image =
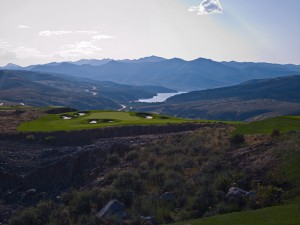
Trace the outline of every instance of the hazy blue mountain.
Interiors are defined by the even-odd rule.
[[[155,56],[150,56],[146,57],[142,57],[144,58],[129,60],[131,59],[117,60],[116,61],[120,62],[133,63],[137,63],[152,62],[158,62],[166,60],[166,59],[161,57]]]
[[[38,106],[57,105],[68,106],[80,109],[117,109],[121,108],[121,104],[125,104],[131,101],[137,100],[141,98],[151,98],[158,92],[174,92],[174,90],[156,86],[141,86],[123,85],[108,81],[97,81],[74,77],[69,75],[57,74],[50,74],[39,72],[16,70],[0,70],[0,102],[13,103],[24,103],[27,105]]]
[[[76,65],[86,65],[99,66],[104,64],[112,60],[113,59],[104,59],[100,60],[96,59],[83,59],[73,62],[68,62],[68,63]]]
[[[11,63],[9,63],[5,66],[1,68],[4,69],[16,69],[23,68],[21,66]]]
[[[68,74],[74,76],[103,81],[111,81],[124,84],[133,85],[157,85],[183,91],[200,90],[211,88],[230,86],[252,79],[257,79],[272,78],[282,76],[287,76],[300,74],[300,65],[284,65],[267,63],[235,62],[217,62],[209,59],[199,58],[191,61],[187,61],[179,58],[167,59],[155,56],[151,56],[135,60],[113,60],[109,59],[97,60],[80,60],[75,62],[50,63],[42,65],[35,65],[19,69],[38,71],[42,72]]]
[[[157,62],[161,61],[166,60],[165,58],[154,56],[148,56],[150,57],[145,57],[143,58],[130,60],[130,59],[117,60],[109,59],[110,58],[98,60],[99,59],[83,59],[73,62],[68,62],[68,63],[76,65],[86,65],[99,66],[107,63],[111,61],[115,61],[128,63],[132,63],[149,62]]]

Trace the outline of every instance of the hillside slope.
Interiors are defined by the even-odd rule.
[[[202,127],[194,131],[154,135],[93,139],[92,144],[77,146],[72,145],[57,146],[47,139],[44,144],[37,139],[31,138],[21,141],[17,139],[0,139],[3,149],[0,160],[4,172],[0,174],[3,181],[0,185],[2,189],[1,196],[4,200],[4,207],[10,207],[33,206],[18,213],[10,211],[6,218],[12,216],[11,225],[18,225],[30,219],[32,225],[38,225],[40,220],[45,224],[54,221],[53,224],[88,224],[94,225],[99,224],[94,215],[113,199],[123,202],[127,217],[123,224],[143,223],[141,216],[154,217],[158,224],[168,223],[184,220],[179,224],[226,224],[230,222],[246,225],[254,224],[265,225],[297,224],[299,204],[281,205],[292,201],[299,196],[299,170],[300,145],[299,132],[290,132],[276,136],[254,134],[245,136],[242,143],[233,142],[231,136],[234,126],[222,123],[204,123]],[[226,196],[232,186],[248,191],[255,191],[255,195],[247,196]],[[185,220],[235,212],[246,211],[240,214],[236,213],[216,217],[206,218],[197,221],[185,221]],[[80,137],[89,136],[90,132],[82,131]],[[41,199],[48,200],[34,206]],[[282,224],[276,222],[284,221],[282,217],[287,217]],[[266,208],[274,205],[276,208]]]
[[[289,76],[270,79],[248,81],[239,85],[229,87],[190,92],[174,96],[166,100],[166,102],[157,104],[140,104],[133,106],[136,111],[147,111],[173,115],[179,117],[204,119],[227,120],[255,120],[282,115],[296,115],[300,113],[300,96],[299,92],[300,88],[300,76]]]
[[[172,97],[167,100],[168,103],[177,102],[197,101],[202,100],[214,100],[228,98],[238,98],[242,100],[263,99],[272,99],[281,101],[300,102],[300,96],[299,92],[300,88],[300,75],[296,76],[280,77],[272,79],[254,80],[245,82],[239,85],[229,87],[214,89],[200,91],[196,91],[178,95]]]
[[[49,74],[41,72],[37,72],[16,70],[0,70],[0,102],[7,104],[18,104],[22,103],[26,105],[35,106],[43,106],[54,105],[74,107],[80,109],[121,109],[121,104],[142,98],[151,98],[158,92],[175,92],[173,90],[157,86],[137,86],[123,85],[106,81],[96,81],[73,77],[69,75],[55,74]]]

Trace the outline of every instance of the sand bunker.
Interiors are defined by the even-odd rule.
[[[95,120],[93,120],[88,123],[92,124],[97,124],[97,121]]]
[[[67,120],[73,119],[71,118],[73,117],[66,116],[62,116],[62,119]]]

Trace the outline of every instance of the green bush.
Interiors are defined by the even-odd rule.
[[[36,213],[36,209],[32,207],[24,210],[19,214],[12,218],[10,222],[10,225],[41,225],[38,222],[37,214]]]
[[[242,134],[234,134],[230,139],[231,144],[236,145],[243,144],[245,141],[244,135]]]
[[[86,191],[88,192],[74,192],[73,197],[70,202],[69,205],[69,210],[71,215],[75,218],[76,218],[80,215],[85,215],[90,213],[93,205],[92,203],[97,201],[95,194],[91,191]]]
[[[107,174],[105,178],[105,182],[108,184],[111,184],[118,176],[118,172],[114,170],[111,171]]]
[[[131,161],[138,158],[138,154],[139,155],[137,151],[133,150],[131,151],[126,154],[125,158],[127,161]]]
[[[264,186],[258,185],[257,191],[257,195],[255,199],[255,202],[259,208],[268,207],[282,202],[282,189],[277,187],[271,186]]]
[[[278,138],[280,135],[280,130],[276,129],[273,129],[271,135],[269,135],[273,138]]]
[[[116,154],[111,154],[107,156],[107,161],[109,165],[117,165],[115,164],[119,163],[120,159],[118,155]]]
[[[54,140],[56,138],[53,136],[46,136],[45,139],[46,142],[50,142]]]
[[[132,191],[135,193],[141,193],[144,189],[143,183],[137,175],[131,172],[126,171],[126,172],[121,173],[118,177],[113,183],[113,185],[117,190],[128,191]]]
[[[30,141],[34,141],[35,140],[35,136],[33,135],[27,135],[26,138],[26,140]]]

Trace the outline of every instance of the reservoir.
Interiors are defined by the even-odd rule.
[[[177,92],[175,93],[157,93],[157,95],[151,98],[147,99],[139,99],[138,102],[150,103],[163,102],[167,100],[169,98],[173,96],[185,93],[187,92]]]

